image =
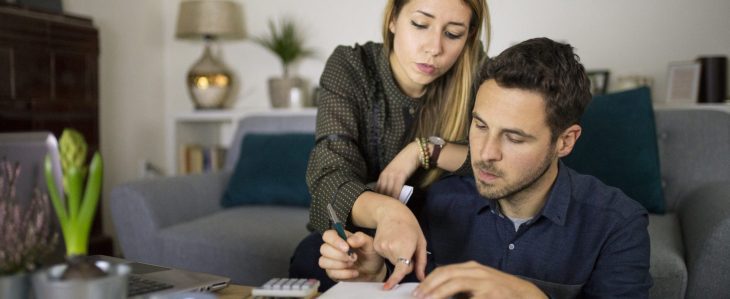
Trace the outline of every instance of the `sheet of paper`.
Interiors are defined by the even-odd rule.
[[[400,284],[393,289],[388,291],[383,290],[383,283],[359,282],[340,282],[334,286],[320,296],[319,299],[338,299],[342,298],[357,299],[370,299],[374,298],[391,299],[410,299],[415,297],[411,296],[412,291],[418,286],[418,283],[404,283]]]

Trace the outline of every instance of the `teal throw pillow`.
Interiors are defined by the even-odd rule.
[[[563,159],[564,163],[581,173],[593,175],[608,185],[620,188],[627,195],[640,203],[651,213],[665,213],[665,203],[662,189],[655,124],[650,92],[649,88],[644,87],[636,89],[610,94],[595,96],[582,117],[581,124],[583,131],[571,154]]]
[[[229,207],[240,205],[288,205],[308,207],[311,199],[306,183],[305,177],[309,154],[314,145],[314,135],[302,133],[268,134],[249,133],[245,135],[242,141],[239,158],[222,199],[222,206]]]

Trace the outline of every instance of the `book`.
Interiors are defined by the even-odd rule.
[[[224,168],[226,149],[218,145],[206,146],[198,144],[182,144],[179,149],[178,154],[178,170],[181,175],[208,172],[217,172]]]

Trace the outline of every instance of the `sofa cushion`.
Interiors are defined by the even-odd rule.
[[[688,274],[686,265],[684,259],[684,250],[678,218],[676,214],[672,213],[668,213],[663,215],[650,214],[648,229],[650,237],[651,252],[650,269],[654,284],[650,290],[650,298],[684,298],[688,279]]]
[[[290,257],[297,245],[308,233],[306,226],[308,218],[308,209],[299,207],[247,206],[226,209],[209,215],[160,230],[161,248],[157,248],[163,260],[160,264],[227,276],[235,283],[249,285],[260,285],[273,277],[287,277]]]
[[[306,169],[310,152],[314,144],[314,135],[309,133],[262,134],[256,133],[250,133],[243,138],[240,149],[239,159],[222,198],[222,206],[228,207],[246,204],[264,204],[291,205],[308,207],[311,199],[305,180]]]
[[[566,164],[579,172],[596,176],[606,184],[619,188],[630,197],[639,202],[651,213],[662,213],[666,210],[661,183],[656,132],[649,88],[643,87],[637,89],[594,97],[581,119],[582,133],[571,154],[563,159]]]

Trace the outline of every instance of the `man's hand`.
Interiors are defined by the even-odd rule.
[[[320,247],[321,256],[319,260],[319,266],[325,270],[329,277],[336,281],[364,281],[379,282],[384,280],[386,274],[386,270],[384,264],[384,259],[375,252],[373,245],[373,239],[369,236],[361,232],[353,234],[346,232],[348,236],[347,241],[343,240],[334,230],[329,230],[324,232],[323,237],[324,244]],[[351,246],[354,252],[351,256],[346,253]]]
[[[448,298],[459,293],[466,293],[470,295],[470,298],[548,298],[543,292],[533,284],[516,276],[508,274],[473,261],[468,262],[439,267],[429,274],[414,291],[414,295],[418,298]]]
[[[375,191],[378,193],[383,194],[398,199],[400,195],[400,192],[406,181],[416,170],[420,165],[418,145],[413,141],[404,147],[382,171],[378,179]]]

